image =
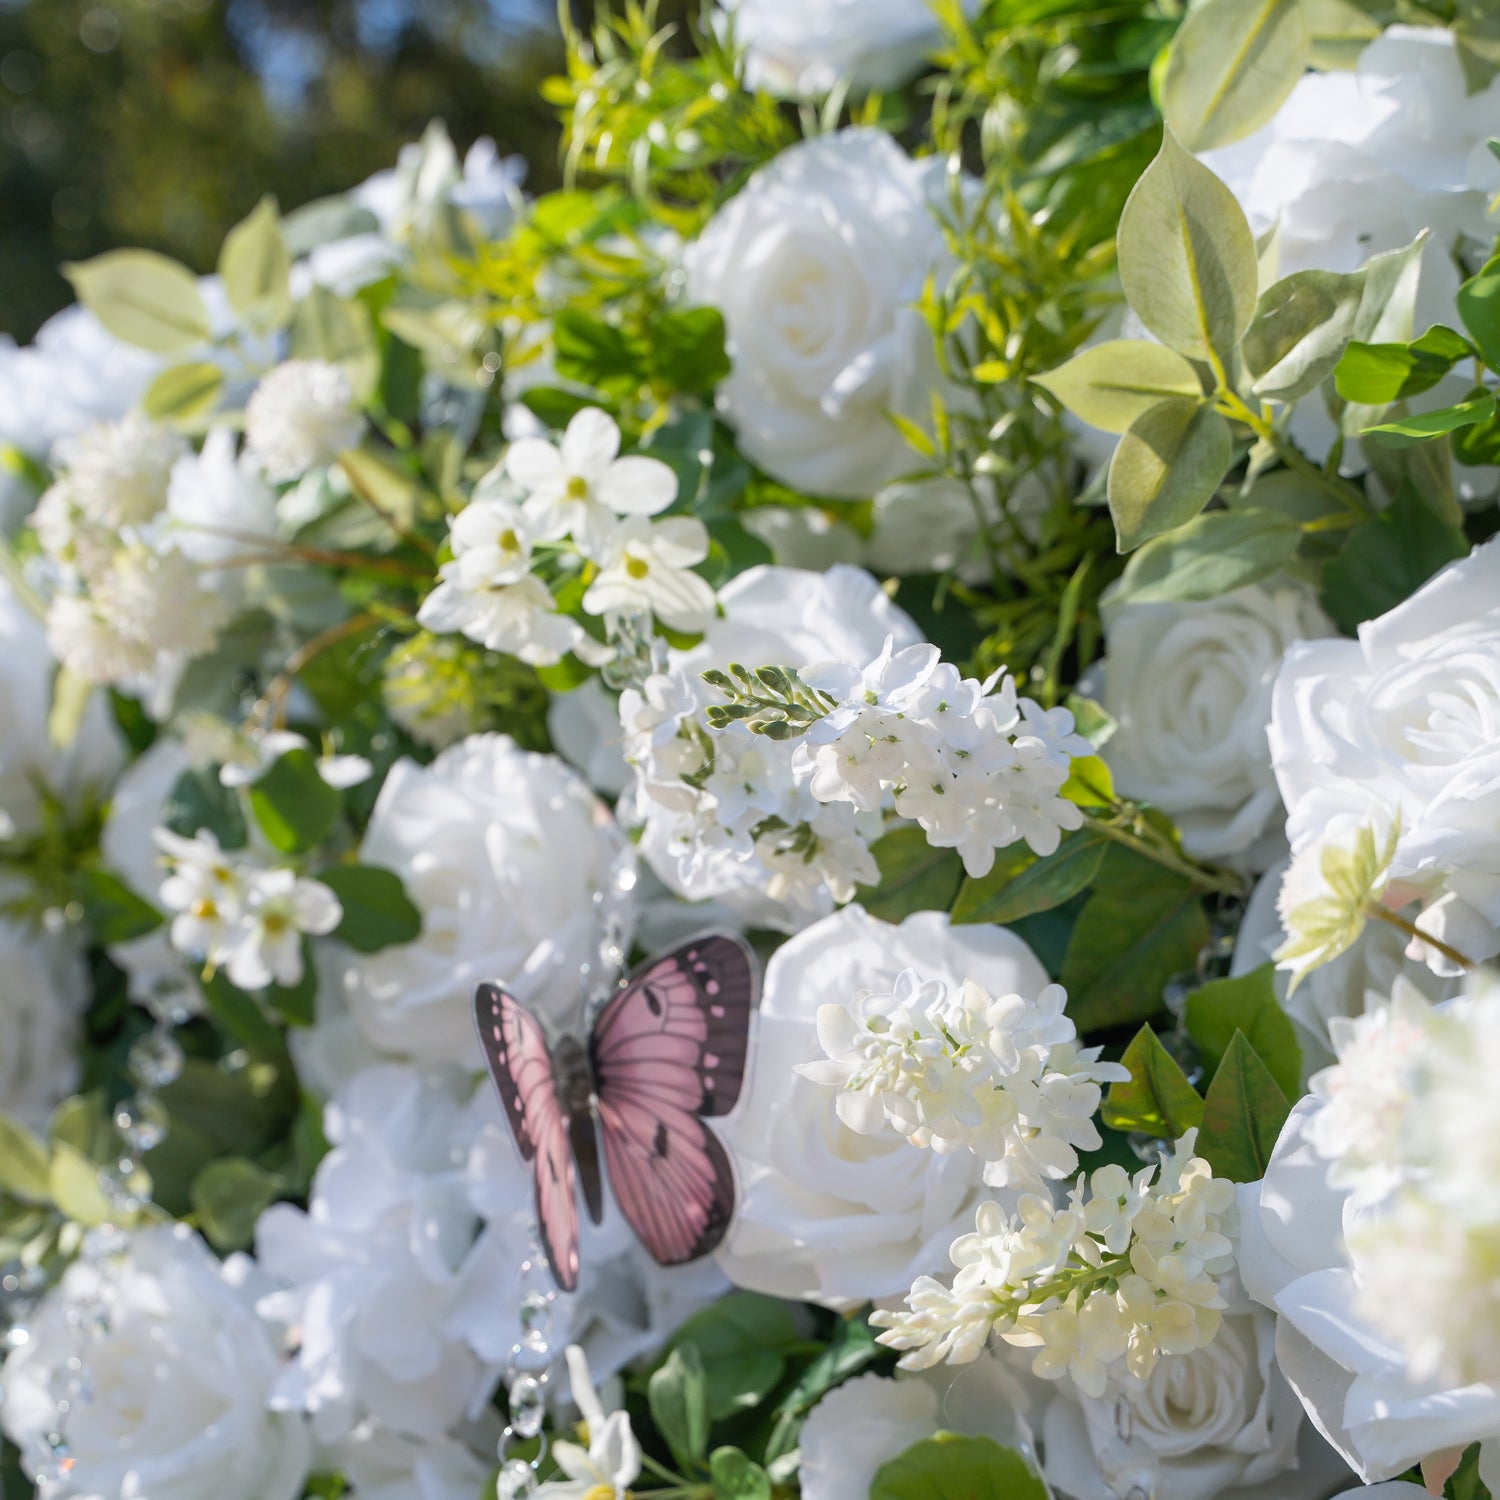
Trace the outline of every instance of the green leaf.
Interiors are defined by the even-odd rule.
[[[565,308],[556,315],[553,326],[555,365],[560,378],[622,394],[640,384],[647,376],[647,352],[624,331],[574,308]]]
[[[826,1348],[803,1370],[792,1389],[777,1402],[778,1413],[795,1414],[807,1411],[828,1392],[875,1361],[885,1350],[876,1341],[874,1331],[864,1315],[842,1317],[835,1325]]]
[[[730,362],[726,350],[726,331],[722,315],[716,308],[699,307],[666,312],[653,319],[651,326],[650,356],[654,377],[675,393],[710,394],[715,386],[730,373]]]
[[[1113,806],[1117,799],[1111,774],[1107,764],[1100,756],[1075,757],[1070,764],[1069,775],[1060,792],[1061,796],[1083,808]]]
[[[1375,437],[1390,447],[1400,448],[1428,441],[1432,438],[1489,420],[1496,415],[1496,401],[1492,395],[1486,394],[1455,405],[1363,429],[1363,435]]]
[[[1114,602],[1147,603],[1210,599],[1269,575],[1288,564],[1299,548],[1302,532],[1297,520],[1279,512],[1250,505],[1205,513],[1173,531],[1149,541],[1130,557]]]
[[[932,848],[920,826],[903,826],[883,835],[871,848],[882,876],[877,887],[861,887],[859,898],[869,913],[893,924],[918,910],[949,910],[957,896],[965,877],[961,859],[954,850]]]
[[[1162,1010],[1164,987],[1174,974],[1193,968],[1209,936],[1207,920],[1195,889],[1188,880],[1145,866],[1133,882],[1094,891],[1080,913],[1062,966],[1061,981],[1069,993],[1068,1010],[1080,1032],[1142,1020]]]
[[[295,748],[279,758],[249,790],[251,805],[260,828],[273,847],[286,854],[303,854],[322,841],[333,827],[342,806],[339,793],[322,780],[314,755],[307,748]]]
[[[290,290],[291,258],[281,231],[280,218],[274,197],[263,197],[252,213],[226,236],[219,258],[218,270],[232,308],[246,324],[262,331],[282,328],[290,319],[293,311]]]
[[[1360,624],[1381,615],[1410,596],[1443,566],[1468,554],[1468,541],[1459,529],[1439,518],[1410,485],[1405,485],[1388,508],[1353,529],[1338,555],[1324,566],[1321,603],[1343,632],[1352,635]]]
[[[104,945],[127,943],[159,928],[164,920],[162,914],[109,871],[95,867],[81,870],[73,877],[72,888],[75,897],[83,907],[86,922],[95,940]]]
[[[1096,829],[1088,825],[1064,835],[1055,853],[1030,862],[1015,872],[998,863],[987,877],[966,879],[952,908],[952,922],[1006,924],[1062,904],[1092,884],[1102,864],[1108,842]]]
[[[298,306],[291,328],[291,346],[294,357],[338,364],[344,368],[358,396],[365,400],[374,388],[379,374],[379,355],[375,327],[369,311],[361,302],[341,298],[324,287],[314,286]]]
[[[1020,1453],[983,1436],[975,1437],[943,1432],[917,1443],[878,1469],[869,1491],[869,1500],[1047,1500],[1048,1489]]]
[[[1291,402],[1315,389],[1338,365],[1352,335],[1364,288],[1365,272],[1343,274],[1312,270],[1297,272],[1275,283],[1260,298],[1255,316],[1241,343],[1246,369],[1254,376],[1253,391],[1262,398]]]
[[[0,1192],[25,1203],[46,1204],[52,1201],[50,1181],[50,1154],[46,1145],[21,1123],[0,1111]]]
[[[1203,1120],[1197,1142],[1197,1154],[1209,1162],[1215,1175],[1237,1182],[1251,1182],[1263,1177],[1277,1139],[1291,1107],[1278,1084],[1242,1033],[1234,1034],[1204,1098]]]
[[[1174,1140],[1202,1122],[1204,1103],[1181,1069],[1149,1026],[1143,1026],[1120,1059],[1131,1075],[1130,1081],[1113,1083],[1100,1111],[1103,1123],[1115,1130]]]
[[[1216,1072],[1236,1033],[1242,1034],[1268,1069],[1281,1091],[1290,1099],[1301,1094],[1301,1049],[1294,1026],[1277,998],[1274,981],[1275,966],[1268,963],[1242,976],[1212,981],[1189,994],[1184,1014],[1185,1026],[1202,1055],[1208,1073]]]
[[[1227,367],[1240,338],[1253,317],[1259,290],[1255,241],[1243,212],[1226,185],[1180,146],[1168,128],[1159,154],[1137,182],[1124,208],[1118,235],[1118,264],[1127,301],[1148,329],[1165,344],[1191,359],[1208,362],[1214,355]]]
[[[1161,344],[1145,340],[1111,340],[1085,349],[1061,366],[1034,379],[1076,417],[1103,431],[1125,433],[1138,417],[1167,397],[1202,398],[1202,384],[1194,367],[1186,358]]]
[[[1492,369],[1500,370],[1500,255],[1492,259],[1474,276],[1462,284],[1457,294],[1457,305],[1462,321],[1478,346],[1486,364]]]
[[[246,1249],[252,1242],[256,1223],[262,1212],[280,1197],[284,1185],[281,1177],[240,1156],[209,1163],[198,1172],[191,1185],[191,1205],[197,1224],[213,1247],[222,1253]]]
[[[217,407],[225,385],[224,372],[216,365],[205,362],[191,362],[169,367],[155,378],[142,398],[142,409],[147,416],[159,422],[189,425]]]
[[[1424,230],[1407,246],[1371,257],[1364,264],[1365,287],[1353,333],[1354,340],[1370,343],[1411,341],[1415,304],[1428,232]]]
[[[1135,421],[1119,443],[1109,466],[1107,488],[1109,506],[1115,525],[1118,551],[1126,553],[1150,538],[1170,531],[1194,518],[1214,496],[1233,459],[1233,439],[1228,421],[1210,406],[1185,398],[1175,398],[1158,403]]]
[[[212,339],[212,327],[194,275],[188,268],[163,255],[147,250],[116,250],[81,263],[65,265],[62,272],[73,286],[81,303],[91,311],[111,334],[127,343],[160,354],[178,354]]]
[[[202,829],[210,832],[224,850],[238,850],[246,845],[248,833],[240,797],[233,789],[224,787],[214,767],[186,770],[174,784],[163,805],[161,822],[173,833],[190,838]]]
[[[281,1033],[258,1000],[229,983],[221,972],[212,978],[200,981],[208,1012],[230,1037],[253,1053],[265,1055],[275,1052],[283,1045]]]
[[[316,878],[333,890],[344,910],[341,922],[333,936],[360,953],[374,953],[391,946],[413,942],[422,932],[422,914],[407,895],[400,877],[390,870],[371,866],[339,865],[319,872]]]
[[[787,1352],[799,1339],[788,1304],[754,1292],[732,1292],[694,1315],[674,1334],[674,1343],[690,1344],[704,1379],[710,1418],[717,1420],[757,1406],[784,1377]]]
[[[1475,351],[1466,339],[1442,325],[1434,325],[1419,339],[1409,343],[1375,344],[1351,341],[1335,371],[1335,388],[1345,401],[1380,407],[1423,392],[1437,384],[1460,360],[1471,357]]]
[[[1302,6],[1311,38],[1310,65],[1320,71],[1355,70],[1360,55],[1369,42],[1381,34],[1381,26],[1349,0],[1303,0]]]
[[[771,1500],[772,1491],[771,1482],[765,1470],[737,1448],[723,1447],[714,1451],[710,1458],[710,1471],[714,1500]]]
[[[49,1170],[48,1187],[49,1195],[60,1213],[75,1224],[93,1226],[111,1219],[116,1214],[100,1183],[99,1165],[66,1141],[55,1141],[53,1146]]]
[[[648,1400],[652,1418],[680,1466],[688,1470],[702,1461],[706,1455],[710,1423],[707,1382],[697,1348],[692,1343],[679,1343],[665,1363],[652,1374],[648,1383]]]
[[[58,667],[53,682],[53,692],[47,727],[49,741],[56,750],[68,750],[76,743],[94,690],[92,683],[66,666]]]
[[[311,956],[309,941],[304,938],[302,942],[302,976],[296,984],[287,986],[275,982],[262,992],[265,1005],[290,1026],[311,1027],[316,1020],[317,972]]]
[[[1190,12],[1173,41],[1161,89],[1161,105],[1166,120],[1188,151],[1200,152],[1243,139],[1271,119],[1309,65],[1312,40],[1301,0],[1210,0]]]

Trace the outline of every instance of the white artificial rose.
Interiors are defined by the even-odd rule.
[[[1334,629],[1305,588],[1289,582],[1242,587],[1209,602],[1105,603],[1106,646],[1100,701],[1119,726],[1101,751],[1122,794],[1149,802],[1174,817],[1187,851],[1196,858],[1261,868],[1275,856],[1280,841],[1280,807],[1266,734],[1273,684],[1285,650],[1297,640],[1330,635]]]
[[[0,917],[0,1037],[0,1112],[16,1117],[34,1129],[43,1128],[54,1107],[76,1086],[79,1070],[80,1019],[89,997],[89,977],[78,945],[71,935]],[[16,893],[8,879],[0,882],[0,908]]]
[[[55,665],[42,621],[32,613],[7,581],[0,577],[0,844],[10,838],[29,839],[41,832],[43,821],[43,789],[61,801],[66,812],[77,812],[88,799],[101,797],[123,762],[123,744],[103,695],[93,695],[72,745],[60,751],[48,734]]]
[[[64,1431],[70,1460],[65,1491],[79,1500],[287,1500],[301,1495],[311,1458],[310,1437],[300,1419],[271,1412],[266,1403],[280,1364],[278,1343],[252,1309],[254,1265],[242,1256],[222,1265],[185,1225],[144,1228],[128,1238],[123,1257],[76,1261],[27,1322],[29,1338],[10,1354],[0,1372],[0,1421],[33,1471],[58,1420],[54,1388],[66,1381],[65,1361],[80,1356],[88,1388],[67,1415]]]
[[[812,494],[862,499],[919,465],[920,459],[889,418],[891,413],[925,423],[938,374],[929,328],[914,307],[927,278],[949,263],[945,241],[934,215],[945,188],[944,163],[939,157],[913,161],[883,130],[856,127],[794,145],[759,170],[684,252],[687,300],[716,307],[725,318],[733,372],[719,385],[719,406],[747,456],[781,482]]]
[[[755,1049],[742,1103],[721,1131],[736,1162],[743,1197],[720,1260],[731,1279],[742,1287],[841,1308],[876,1299],[902,1297],[918,1275],[942,1272],[951,1242],[971,1225],[977,1202],[994,1194],[983,1187],[983,1163],[970,1153],[939,1155],[911,1144],[893,1129],[873,1135],[856,1133],[838,1117],[836,1090],[798,1075],[796,1066],[823,1058],[816,1020],[819,1003],[852,998],[863,990],[888,991],[907,967],[956,989],[971,978],[992,995],[1035,995],[1048,979],[1026,943],[1005,929],[981,925],[951,927],[944,913],[919,912],[894,927],[852,905],[812,925],[778,949],[767,967]]]
[[[736,43],[745,49],[746,84],[778,95],[814,97],[828,93],[841,83],[858,89],[887,90],[900,86],[920,70],[927,55],[940,43],[941,31],[931,6],[919,0],[723,0]],[[967,2],[964,9],[970,13],[977,7]]]
[[[570,1018],[583,998],[582,966],[594,960],[599,939],[594,898],[629,851],[610,814],[575,773],[556,757],[522,751],[505,735],[471,736],[425,767],[403,760],[387,776],[364,837],[361,860],[397,872],[424,920],[418,939],[351,962],[344,985],[349,1011],[371,1045],[384,1053],[437,1063],[475,1064],[472,997],[480,981],[500,982],[555,1023]]]
[[[1500,1434],[1500,1387],[1483,1384],[1444,1388],[1440,1380],[1416,1381],[1409,1376],[1406,1355],[1370,1325],[1357,1308],[1360,1290],[1345,1238],[1363,1212],[1351,1199],[1351,1190],[1330,1180],[1334,1166],[1313,1147],[1310,1131],[1323,1102],[1309,1096],[1294,1108],[1280,1135],[1263,1180],[1240,1187],[1240,1271],[1250,1296],[1279,1315],[1275,1347],[1280,1368],[1318,1429],[1368,1484],[1401,1474],[1427,1456]]]
[[[1359,638],[1303,642],[1290,648],[1275,684],[1269,733],[1274,770],[1288,813],[1287,832],[1294,852],[1313,840],[1341,814],[1400,832],[1386,901],[1420,898],[1427,904],[1419,924],[1477,961],[1500,952],[1500,541],[1492,541],[1440,572],[1405,602],[1360,628]]]
[[[874,577],[860,569],[838,564],[824,573],[774,566],[754,567],[739,575],[719,592],[722,616],[712,621],[698,646],[669,655],[669,664],[696,682],[703,670],[739,663],[753,669],[767,664],[800,668],[825,659],[865,663],[876,658],[888,636],[898,649],[920,642],[921,634],[912,620],[884,594]],[[686,901],[720,901],[747,923],[791,932],[833,909],[832,897],[824,890],[811,911],[775,893],[775,874],[758,856],[727,849],[697,850],[686,840],[694,822],[690,811],[671,807],[637,792],[634,812],[643,824],[639,850],[658,878]]]
[[[320,1451],[320,1468],[340,1474],[349,1483],[352,1500],[474,1500],[482,1494],[493,1465],[456,1438],[414,1439],[368,1421],[344,1438]]]

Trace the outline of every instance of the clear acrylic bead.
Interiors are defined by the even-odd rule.
[[[117,1165],[100,1170],[99,1179],[101,1189],[113,1210],[127,1216],[136,1213],[143,1204],[136,1186],[136,1163],[124,1157]]]
[[[170,1124],[170,1117],[159,1099],[148,1093],[139,1093],[123,1100],[115,1107],[114,1124],[121,1138],[132,1153],[138,1156],[155,1149],[166,1137]]]
[[[548,1352],[553,1334],[553,1300],[545,1293],[534,1291],[523,1296],[519,1315],[522,1349],[539,1355]]]
[[[518,1459],[507,1461],[501,1468],[497,1482],[497,1500],[522,1500],[535,1492],[537,1484],[536,1472],[529,1463]]]
[[[158,1091],[174,1082],[181,1076],[184,1065],[184,1051],[171,1032],[164,1029],[156,1029],[139,1038],[131,1047],[128,1056],[128,1065],[131,1075],[142,1088]]]
[[[516,1377],[510,1387],[508,1395],[510,1427],[518,1436],[528,1439],[537,1436],[541,1431],[545,1416],[545,1398],[541,1382],[531,1375],[523,1374]]]

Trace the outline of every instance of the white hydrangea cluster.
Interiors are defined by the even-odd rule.
[[[879,657],[862,668],[839,662],[818,663],[800,673],[804,684],[832,698],[837,705],[810,728],[796,759],[810,770],[811,793],[822,803],[848,802],[860,811],[874,811],[889,793],[900,816],[917,821],[934,847],[957,849],[971,878],[990,873],[996,850],[1024,839],[1038,856],[1055,852],[1062,832],[1082,826],[1080,808],[1057,795],[1069,777],[1071,757],[1091,755],[1093,746],[1075,733],[1073,715],[1065,709],[1044,710],[1030,699],[1018,698],[1014,680],[1001,670],[984,682],[964,678],[927,642],[896,651],[889,638]]]
[[[540,437],[514,441],[500,466],[481,482],[471,503],[453,518],[450,528],[451,559],[419,612],[419,621],[434,632],[458,632],[491,650],[508,653],[534,665],[553,665],[570,651],[594,665],[611,658],[613,651],[590,638],[577,621],[558,612],[554,594],[542,575],[570,549],[594,566],[581,606],[592,615],[651,613],[673,630],[700,631],[714,614],[714,591],[693,569],[709,556],[707,528],[692,516],[651,520],[677,499],[677,479],[668,464],[642,456],[619,457],[620,430],[606,413],[590,407],[576,414],[557,445]]]
[[[339,366],[320,360],[290,360],[278,365],[263,377],[247,404],[245,412],[246,446],[274,483],[294,481],[312,469],[332,464],[341,453],[357,445],[365,427],[348,374]]]
[[[328,885],[298,874],[293,868],[269,866],[255,853],[224,851],[213,834],[205,829],[188,839],[163,828],[155,830],[154,839],[170,870],[159,896],[172,917],[170,932],[172,944],[180,953],[211,969],[222,968],[232,984],[245,991],[257,991],[274,983],[291,987],[303,978],[302,938],[331,933],[342,921],[342,906]]]
[[[975,1232],[957,1239],[949,1252],[957,1271],[951,1286],[927,1275],[918,1279],[901,1309],[875,1311],[881,1342],[904,1352],[901,1364],[912,1369],[977,1360],[992,1331],[1014,1346],[1035,1349],[1033,1373],[1052,1381],[1068,1375],[1087,1397],[1102,1397],[1115,1366],[1145,1380],[1162,1356],[1191,1353],[1212,1341],[1227,1303],[1216,1280],[1234,1269],[1232,1240],[1235,1188],[1194,1155],[1196,1130],[1187,1133],[1159,1169],[1147,1166],[1132,1177],[1116,1164],[1095,1170],[1086,1189],[1078,1182],[1061,1208],[1038,1195],[1023,1196],[1014,1215],[992,1201],[979,1206]]]
[[[31,523],[55,573],[56,588],[47,619],[50,647],[62,663],[80,676],[97,684],[135,684],[170,674],[170,668],[211,649],[239,601],[239,589],[223,565],[250,540],[264,541],[275,527],[274,497],[254,465],[236,457],[232,435],[225,429],[210,435],[201,455],[191,453],[178,436],[134,411],[117,421],[95,425],[59,449],[59,476],[39,501]]]
[[[956,990],[909,967],[898,975],[891,991],[862,993],[851,1005],[832,1003],[818,1007],[818,1037],[828,1058],[797,1066],[803,1077],[838,1088],[839,1119],[859,1134],[875,1134],[892,1126],[913,1144],[946,1154],[966,1149],[985,1161],[985,1183],[1033,1193],[1045,1192],[1045,1181],[1065,1179],[1078,1169],[1078,1149],[1097,1149],[1102,1140],[1092,1119],[1101,1102],[1101,1083],[1129,1079],[1124,1066],[1099,1061],[1100,1048],[1079,1048],[1074,1025],[1064,1013],[1066,991],[1052,983],[1031,1000],[1017,993],[992,997],[971,979]]]

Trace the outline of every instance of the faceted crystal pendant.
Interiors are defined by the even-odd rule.
[[[542,1292],[533,1291],[526,1294],[522,1301],[519,1314],[521,1341],[521,1348],[527,1352],[540,1355],[548,1352],[553,1332],[553,1314],[552,1299]]]
[[[121,1138],[136,1157],[152,1150],[166,1137],[170,1123],[169,1115],[159,1099],[148,1093],[139,1093],[123,1100],[115,1107],[114,1124]]]
[[[545,1417],[545,1398],[541,1383],[534,1376],[523,1374],[515,1378],[509,1389],[509,1409],[510,1425],[515,1434],[525,1439],[533,1438],[541,1432]]]
[[[140,1037],[131,1047],[128,1056],[128,1067],[133,1078],[144,1089],[155,1091],[163,1088],[174,1082],[181,1076],[184,1065],[184,1050],[169,1030],[156,1029]]]
[[[522,1500],[535,1492],[537,1482],[535,1471],[530,1464],[522,1460],[517,1459],[506,1462],[501,1468],[497,1482],[497,1500]]]

